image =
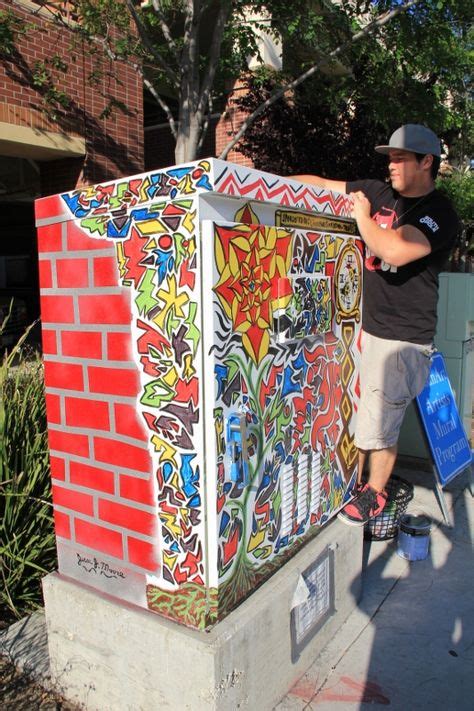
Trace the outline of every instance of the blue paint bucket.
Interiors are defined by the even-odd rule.
[[[405,514],[400,518],[399,527],[397,555],[405,559],[411,561],[424,560],[428,555],[431,525],[431,519],[424,514]]]

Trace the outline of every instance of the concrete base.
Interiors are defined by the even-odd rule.
[[[182,627],[156,615],[117,601],[55,574],[48,575],[43,582],[52,681],[65,697],[89,710],[145,711],[166,708],[183,711],[257,709],[263,711],[272,709],[321,652],[356,606],[361,592],[362,545],[363,533],[361,528],[346,526],[334,519],[308,544],[233,612],[209,632],[199,632]]]

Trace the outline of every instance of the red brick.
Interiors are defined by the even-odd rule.
[[[38,264],[39,274],[39,281],[41,289],[47,289],[53,287],[52,276],[52,270],[51,261],[46,259],[41,259]]]
[[[54,456],[50,456],[50,460],[51,478],[64,481],[65,479],[65,460],[62,458]]]
[[[102,358],[102,337],[101,333],[95,332],[63,331],[61,335],[62,351],[62,355],[83,358],[91,358],[98,359]]]
[[[80,320],[81,324],[115,324],[128,325],[131,320],[131,311],[129,294],[107,295],[83,295],[78,297]]]
[[[76,518],[74,522],[75,536],[78,543],[94,550],[97,550],[115,557],[123,559],[123,550],[122,535],[116,531]]]
[[[69,539],[71,538],[70,522],[70,518],[68,514],[55,510],[54,511],[54,519],[56,536],[57,536]]]
[[[57,223],[51,225],[39,227],[38,230],[38,250],[40,254],[43,252],[55,252],[62,251],[62,223]],[[38,216],[39,200],[36,203],[36,215],[37,219],[43,219]],[[57,201],[53,198],[47,198],[51,201],[50,205],[56,204]]]
[[[43,323],[74,323],[74,313],[73,300],[72,296],[43,296],[41,298],[41,319]]]
[[[89,388],[91,392],[117,395],[135,397],[139,391],[140,385],[138,372],[133,369],[110,368],[97,366],[88,366]]]
[[[44,365],[45,371],[45,383],[46,387],[83,391],[84,387],[82,366],[72,363],[63,363],[52,361],[45,361]]]
[[[130,437],[136,438],[146,442],[148,441],[148,432],[144,421],[139,416],[135,407],[130,405],[122,404],[114,404],[115,418],[115,429],[117,433]]]
[[[56,263],[57,281],[57,286],[60,288],[79,288],[88,286],[88,259],[58,259]]]
[[[53,330],[42,329],[42,349],[44,354],[51,355],[57,355],[57,341],[56,332]]]
[[[145,480],[131,475],[121,474],[120,477],[120,497],[138,502],[146,505],[153,506],[156,502],[156,495],[154,491],[153,482],[151,479]]]
[[[110,248],[110,243],[104,238],[90,238],[87,232],[73,222],[69,222],[67,228],[67,247],[68,251],[86,251]]]
[[[103,521],[150,536],[154,533],[157,526],[158,517],[141,510],[112,501],[101,499],[99,501],[99,518]]]
[[[121,466],[130,469],[143,472],[149,472],[151,467],[151,459],[147,450],[117,440],[94,437],[94,451],[96,460],[102,462],[117,466]]]
[[[144,541],[130,537],[127,538],[128,547],[128,556],[130,563],[141,567],[149,571],[158,572],[159,566],[159,556],[156,546]]]
[[[104,402],[86,399],[67,397],[65,400],[66,424],[73,427],[81,427],[106,430],[110,430],[109,413],[109,408],[108,403]]]
[[[48,393],[47,393],[45,397],[46,401],[47,420],[51,423],[59,424],[61,423],[60,400],[60,396]]]
[[[116,259],[115,257],[95,257],[93,261],[94,281],[94,287],[101,287],[116,286],[118,283],[118,269]]]
[[[133,361],[131,333],[108,332],[107,335],[107,356],[109,360],[128,361]]]
[[[70,461],[70,479],[71,483],[103,492],[113,494],[115,490],[114,476],[113,472],[103,469],[87,465],[79,462]]]
[[[55,506],[58,506],[87,515],[93,516],[93,496],[79,492],[57,485],[53,484],[52,491],[53,502]]]
[[[65,206],[59,195],[52,195],[49,197],[40,198],[35,201],[35,216],[37,220],[44,220],[48,217],[57,217],[65,212]],[[56,225],[50,225],[50,227],[57,227],[61,228],[61,224]],[[47,227],[39,227],[41,231],[49,229]],[[41,245],[40,247],[40,251],[45,251]],[[40,235],[40,239],[42,239],[41,234]]]
[[[73,434],[49,429],[48,433],[50,449],[55,451],[68,453],[83,457],[89,457],[89,445],[87,436],[79,434]]]

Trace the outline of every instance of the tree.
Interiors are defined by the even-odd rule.
[[[100,43],[110,58],[131,62],[143,76],[146,89],[154,98],[168,120],[176,145],[175,162],[191,161],[198,155],[213,111],[224,106],[226,80],[239,76],[247,67],[248,56],[258,53],[256,31],[266,30],[280,37],[290,60],[285,59],[282,80],[274,84],[266,105],[272,105],[284,96],[292,96],[295,88],[319,72],[324,76],[338,65],[352,70],[354,47],[360,46],[359,54],[368,50],[380,57],[385,53],[398,55],[409,49],[407,40],[400,49],[398,38],[387,29],[397,20],[397,28],[403,28],[400,18],[404,15],[407,27],[418,25],[420,31],[443,11],[455,20],[463,6],[462,17],[470,17],[465,0],[301,0],[269,0],[262,2],[247,0],[144,0],[140,3],[135,0],[73,0],[69,4],[79,22],[69,28],[91,43]],[[224,151],[222,158],[266,108],[260,105]],[[410,71],[410,62],[420,49],[419,45],[411,48],[410,61],[404,62],[404,72]],[[57,10],[52,10],[57,22],[66,21]],[[372,50],[377,44],[378,52]]]
[[[471,13],[465,3],[436,7],[421,2],[404,14],[398,16],[359,43],[353,43],[343,55],[347,72],[335,79],[320,73],[308,78],[281,101],[270,103],[279,92],[280,77],[268,75],[247,76],[248,92],[238,104],[251,115],[260,112],[258,125],[249,125],[238,147],[246,155],[257,156],[257,167],[279,173],[318,172],[336,178],[357,178],[371,175],[384,177],[385,163],[373,150],[374,144],[386,141],[388,135],[401,123],[413,122],[426,123],[442,136],[449,151],[449,160],[456,164],[462,163],[473,148],[472,133],[472,100],[470,96],[469,76],[472,63],[472,30],[470,26]]]

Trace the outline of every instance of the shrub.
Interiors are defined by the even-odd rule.
[[[4,355],[0,365],[0,591],[0,601],[3,619],[19,618],[42,604],[40,578],[55,567],[56,554],[50,488],[50,479],[42,363],[39,354],[25,349],[24,344],[31,326],[12,350]]]

